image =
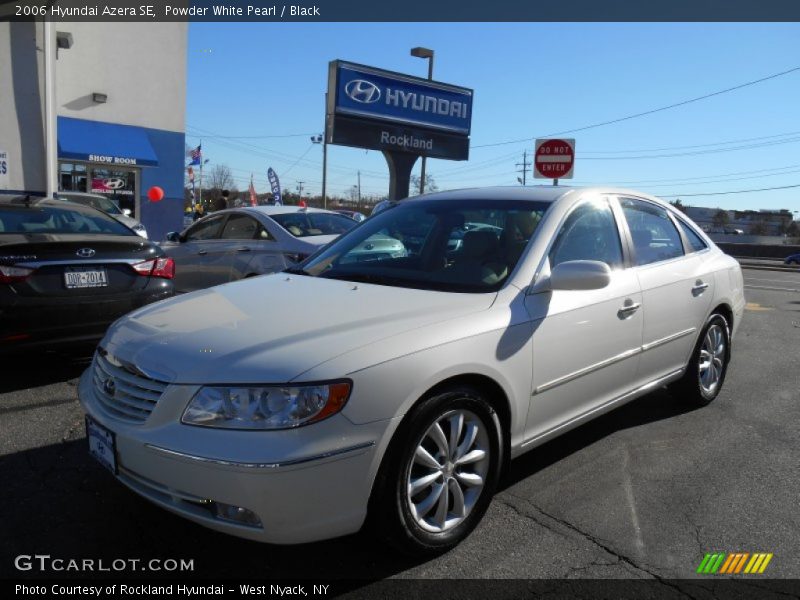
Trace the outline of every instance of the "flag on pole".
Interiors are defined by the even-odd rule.
[[[253,180],[253,176],[251,173],[251,179],[249,187],[250,202],[251,206],[257,206],[258,202],[257,195],[254,186]]]
[[[277,175],[274,170],[270,167],[268,170],[268,178],[271,185],[271,189],[274,197],[273,202],[274,204],[279,206],[282,205],[281,196],[281,192],[279,180]]]
[[[201,145],[198,145],[197,148],[191,150],[190,154],[191,158],[191,162],[190,165],[201,165],[202,156]]]

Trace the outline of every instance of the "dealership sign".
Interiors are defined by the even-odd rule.
[[[9,169],[8,162],[8,155],[7,151],[0,150],[0,189],[4,189],[8,187],[8,173]]]
[[[329,143],[392,151],[398,151],[433,157],[461,160],[468,158],[469,138],[471,127],[473,92],[469,89],[342,61],[331,61],[329,71],[327,116]]]

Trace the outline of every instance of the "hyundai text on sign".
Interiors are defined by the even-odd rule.
[[[534,162],[534,178],[556,179],[573,178],[573,173],[575,150],[575,139],[536,139]]]
[[[329,113],[363,117],[403,125],[409,125],[466,135],[470,134],[473,93],[470,89],[441,83],[365,66],[339,61],[332,61],[329,85],[329,102],[333,101],[333,109]]]

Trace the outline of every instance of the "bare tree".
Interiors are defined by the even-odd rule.
[[[688,207],[682,203],[682,202],[679,198],[675,200],[670,202],[671,205],[682,212],[686,213]]]
[[[729,217],[727,211],[721,210],[723,209],[718,209],[714,215],[712,221],[714,226],[718,228],[724,228],[729,222]]]
[[[438,187],[432,175],[426,173],[425,180],[425,192],[430,193],[438,191]],[[420,177],[417,175],[411,175],[410,180],[410,193],[414,195],[420,194]]]
[[[231,169],[226,165],[222,164],[218,164],[211,169],[207,174],[204,174],[204,179],[203,184],[205,188],[216,190],[231,190],[235,185]]]

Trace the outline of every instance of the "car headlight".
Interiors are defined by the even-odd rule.
[[[195,395],[184,412],[182,422],[186,424],[229,429],[272,430],[293,428],[322,420],[342,410],[348,399],[351,389],[350,382],[337,382],[290,386],[204,386]]]

